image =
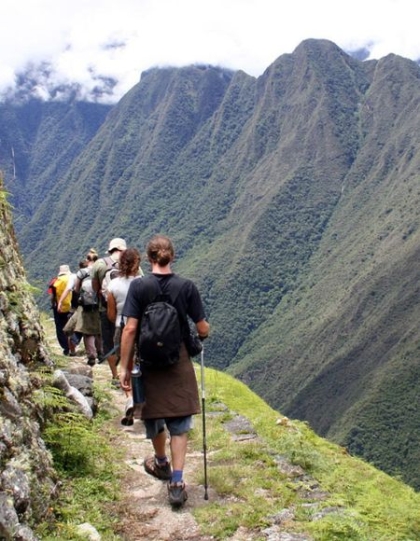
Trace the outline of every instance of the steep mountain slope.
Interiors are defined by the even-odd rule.
[[[343,193],[298,289],[284,298],[270,324],[261,329],[243,351],[245,355],[233,370],[272,403],[290,415],[305,419],[320,433],[341,442],[392,473],[404,472],[403,477],[415,487],[420,487],[420,478],[417,471],[419,439],[415,425],[420,412],[416,397],[418,390],[418,346],[420,337],[417,324],[419,313],[419,220],[420,139],[416,126],[420,115],[419,70],[413,63],[391,56],[376,64],[371,84],[359,108],[360,149],[343,182]]]
[[[49,214],[50,202],[47,198],[23,233],[22,248],[30,265],[43,272],[52,254],[76,260],[91,243],[103,248],[112,235],[126,235],[131,242],[142,246],[152,232],[163,230],[174,236],[179,256],[201,284],[202,269],[194,269],[192,261],[205,260],[207,268],[203,287],[217,338],[213,344],[214,364],[223,367],[229,364],[244,341],[274,310],[284,291],[291,287],[322,236],[322,232],[339,196],[343,179],[353,154],[357,128],[349,102],[356,106],[359,89],[347,90],[347,80],[327,80],[322,72],[332,54],[341,77],[353,79],[356,69],[363,73],[362,66],[328,42],[308,42],[291,55],[283,56],[257,81],[240,73],[234,75],[214,68],[186,68],[182,70],[155,70],[144,75],[141,81],[112,112],[90,145],[50,197],[58,202]],[[343,128],[337,128],[330,119],[332,114],[342,117]],[[77,207],[67,205],[71,194],[80,194]],[[40,226],[46,233],[43,243],[37,244]],[[56,239],[66,236],[66,248],[57,245]],[[193,247],[194,255],[187,254]]]
[[[110,113],[86,148],[75,158],[66,175],[53,184],[29,222],[20,230],[20,242],[31,277],[43,285],[59,263],[74,264],[92,244],[103,252],[111,236],[125,236],[129,244],[142,248],[150,235],[160,230],[173,237],[177,250],[177,270],[194,278],[202,291],[213,330],[207,349],[207,363],[236,374],[279,410],[309,421],[318,432],[344,444],[392,473],[402,471],[406,481],[418,486],[420,470],[416,464],[417,435],[410,433],[420,412],[417,403],[407,405],[416,388],[417,315],[417,271],[419,172],[420,68],[413,62],[394,56],[364,63],[354,59],[326,40],[306,40],[292,54],[279,57],[259,79],[209,66],[150,70]]]
[[[110,114],[96,136],[63,180],[56,185],[50,197],[58,201],[51,214],[47,211],[50,201],[46,199],[23,236],[23,249],[27,254],[30,266],[32,256],[30,247],[34,245],[37,225],[47,232],[44,242],[32,253],[37,259],[40,246],[45,253],[43,264],[47,264],[51,253],[57,252],[58,257],[74,259],[79,257],[88,245],[95,244],[102,251],[111,237],[116,234],[126,236],[129,241],[139,244],[139,234],[144,238],[157,228],[169,228],[180,220],[182,214],[186,214],[194,201],[191,197],[191,188],[178,173],[178,156],[217,106],[232,75],[219,70],[203,68],[188,68],[184,70],[153,70],[142,75],[142,82],[131,90]],[[67,247],[60,247],[54,239],[67,237]],[[68,205],[71,196],[77,199],[77,205]]]
[[[57,181],[65,175],[76,157],[97,131],[111,107],[91,103],[75,102],[44,102],[40,100],[31,99],[20,103],[0,103],[0,167],[4,172],[7,186],[11,193],[15,211],[15,225],[18,230],[26,223]]]

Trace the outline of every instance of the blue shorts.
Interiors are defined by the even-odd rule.
[[[186,433],[193,428],[193,418],[190,414],[190,416],[179,417],[162,419],[146,419],[143,421],[146,429],[146,438],[151,439],[155,438],[157,435],[165,429],[165,425],[168,430],[170,435],[173,436],[181,435]]]

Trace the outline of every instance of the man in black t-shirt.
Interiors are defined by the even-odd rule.
[[[192,416],[200,412],[200,407],[197,383],[194,368],[184,342],[181,346],[179,361],[165,369],[155,370],[143,367],[143,376],[145,400],[141,415],[146,427],[146,435],[152,442],[155,455],[145,459],[144,464],[146,472],[159,479],[168,481],[168,492],[169,502],[174,506],[182,506],[187,498],[183,474],[188,438],[188,432],[192,427]],[[131,283],[122,314],[127,318],[121,341],[120,383],[124,391],[131,390],[131,367],[141,319],[147,305],[154,301],[157,291],[156,277],[163,294],[170,295],[176,288],[177,294],[174,304],[182,321],[192,320],[201,339],[207,338],[209,331],[209,326],[198,290],[192,281],[178,276],[173,273],[170,266],[174,258],[174,250],[170,238],[160,235],[150,241],[147,248],[147,255],[152,267],[152,277],[135,280]],[[172,469],[166,454],[166,430],[169,431]]]

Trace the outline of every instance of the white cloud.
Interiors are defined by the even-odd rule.
[[[291,52],[303,40],[309,38],[322,38],[331,40],[344,49],[355,49],[370,45],[372,58],[379,58],[391,52],[414,59],[420,58],[420,41],[417,23],[420,8],[414,0],[355,1],[345,4],[330,0],[296,0],[292,2],[276,0],[162,0],[44,0],[3,0],[0,4],[0,18],[3,27],[0,36],[0,91],[14,84],[15,74],[25,69],[29,63],[35,66],[43,62],[51,66],[50,85],[68,82],[77,83],[89,94],[99,83],[98,77],[118,79],[114,99],[117,99],[138,82],[141,72],[153,66],[173,65],[178,66],[199,62],[242,70],[257,77],[281,54]]]

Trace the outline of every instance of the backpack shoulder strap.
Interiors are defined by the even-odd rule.
[[[178,276],[172,274],[172,278],[166,283],[168,291],[162,290],[161,284],[159,279],[154,274],[150,275],[151,280],[155,283],[158,289],[158,292],[155,300],[165,300],[172,305],[174,305],[179,294],[184,284],[183,280],[180,280]]]
[[[105,270],[108,270],[116,266],[118,262],[113,260],[111,256],[105,256],[103,259],[103,261],[105,262],[107,269]]]
[[[82,281],[86,278],[91,276],[91,270],[90,272],[89,268],[83,268],[78,271],[79,277],[80,280]]]
[[[152,274],[151,274],[144,278],[143,277],[143,282],[146,286],[146,288],[150,291],[152,300],[149,302],[151,303],[155,302],[163,297],[163,293],[161,287],[160,282],[158,278]]]

